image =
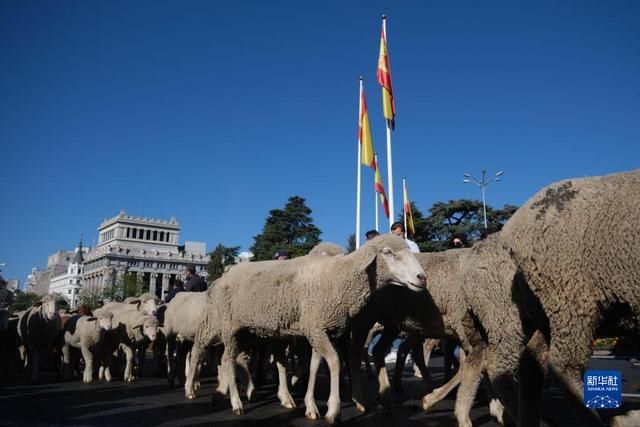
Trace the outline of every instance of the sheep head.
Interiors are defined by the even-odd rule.
[[[139,329],[141,330],[143,334],[153,342],[157,337],[159,327],[159,323],[157,319],[153,316],[145,316],[143,323],[137,325],[133,328],[134,330]]]
[[[135,304],[138,310],[144,314],[149,315],[155,315],[157,311],[158,307],[157,300],[155,296],[150,293],[146,293],[138,297],[131,297],[127,298],[122,302],[130,304]]]
[[[101,313],[98,315],[96,317],[98,324],[99,328],[100,328],[106,331],[110,331],[112,329],[113,325],[113,314],[110,312],[104,312],[106,313]]]
[[[34,307],[38,308],[41,314],[43,319],[47,321],[53,320],[59,316],[59,311],[60,309],[59,302],[54,295],[46,294],[48,295],[43,296],[40,300],[33,304],[33,308]]]
[[[363,270],[372,273],[371,269],[375,267],[375,278],[376,286],[380,287],[389,284],[393,284],[399,286],[404,286],[415,292],[424,291],[426,284],[426,276],[424,271],[415,257],[411,252],[402,238],[394,235],[385,235],[379,236],[369,241],[356,252],[362,251],[362,263],[360,267]]]

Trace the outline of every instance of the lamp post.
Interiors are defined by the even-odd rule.
[[[474,183],[479,186],[481,190],[483,207],[484,221],[484,228],[487,229],[488,228],[486,212],[485,189],[488,184],[493,181],[500,181],[503,171],[497,172],[488,182],[486,179],[486,175],[487,169],[482,170],[482,178],[480,181],[468,173],[465,173],[464,176],[463,183]]]

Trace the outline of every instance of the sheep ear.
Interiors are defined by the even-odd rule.
[[[89,317],[88,316],[87,321],[95,321],[98,319],[95,317]]]
[[[128,301],[126,301],[130,304],[138,304],[138,305],[140,304],[140,300],[138,299],[132,299]]]
[[[367,247],[363,249],[363,253],[364,252],[360,261],[359,269],[362,271],[366,271],[371,265],[375,260],[377,256],[377,249],[374,247]]]
[[[141,325],[137,325],[132,328],[133,329],[141,329],[143,328],[143,324],[139,324]]]
[[[36,302],[31,306],[35,307],[38,307],[42,306],[43,302],[42,301],[38,301]]]

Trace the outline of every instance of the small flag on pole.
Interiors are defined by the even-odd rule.
[[[382,86],[383,108],[383,112],[384,116],[387,121],[389,128],[393,130],[395,127],[395,118],[396,112],[391,79],[389,57],[387,49],[385,25],[383,16],[383,26],[381,36],[380,50],[378,63],[377,74],[378,83]]]
[[[403,192],[404,202],[403,207],[406,220],[406,229],[408,234],[412,236],[415,235],[415,230],[409,198],[405,180],[403,178]]]
[[[383,184],[377,163],[375,163],[375,180],[374,185],[375,191],[379,193],[381,203],[386,217],[389,218],[390,214],[389,212],[389,208]]]
[[[361,146],[361,164],[368,166],[375,170],[375,164],[370,125],[364,92],[361,79],[360,92],[360,110],[359,121],[358,140]]]

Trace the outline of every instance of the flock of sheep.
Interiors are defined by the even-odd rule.
[[[385,352],[401,330],[408,334],[405,349],[399,352],[399,368],[409,348],[426,381],[431,381],[421,353],[424,339],[453,340],[461,345],[464,355],[454,376],[422,399],[426,411],[458,386],[454,413],[460,426],[471,426],[469,413],[482,378],[492,396],[491,413],[501,422],[511,420],[522,426],[540,424],[542,390],[546,375],[553,375],[562,387],[568,401],[586,425],[603,425],[599,414],[584,406],[582,376],[590,361],[593,339],[599,336],[637,335],[640,329],[640,170],[606,176],[568,180],[550,185],[536,194],[496,233],[468,248],[437,253],[411,254],[402,238],[392,235],[379,236],[348,255],[337,245],[322,243],[306,256],[284,261],[251,262],[233,266],[204,293],[180,293],[165,307],[149,295],[101,307],[90,316],[59,317],[54,297],[47,296],[13,320],[19,350],[33,379],[37,379],[39,354],[60,340],[65,375],[72,364],[70,347],[79,348],[85,361],[84,382],[93,381],[94,355],[99,356],[99,377],[110,381],[111,356],[119,347],[126,355],[125,381],[133,381],[134,354],[143,354],[149,340],[165,343],[169,381],[184,380],[186,398],[194,399],[199,388],[199,372],[209,348],[224,349],[219,359],[218,391],[229,395],[234,414],[244,413],[238,385],[242,385],[249,400],[255,391],[247,359],[259,356],[265,339],[278,371],[278,397],[284,408],[297,406],[287,387],[304,376],[309,377],[304,402],[308,419],[320,418],[314,395],[316,376],[323,358],[330,372],[330,390],[325,417],[331,425],[340,419],[340,379],[345,365],[350,373],[352,399],[360,412],[368,409],[361,387],[360,370],[364,348],[375,324],[385,327],[373,353],[381,398],[387,398],[390,388],[384,361]],[[640,425],[640,412],[634,411],[612,418],[612,425]]]

